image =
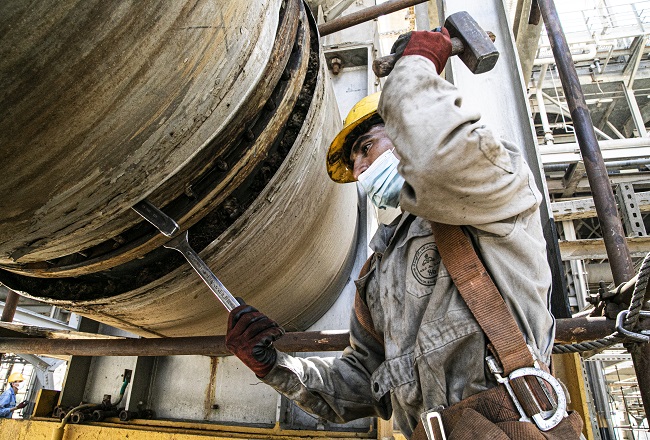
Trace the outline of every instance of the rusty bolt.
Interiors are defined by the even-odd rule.
[[[197,198],[197,196],[192,187],[190,183],[186,184],[184,192],[186,196],[190,198],[195,199]]]
[[[125,242],[126,244],[126,239],[120,235],[116,235],[118,236],[114,236],[113,239],[117,245],[123,245]]]
[[[331,59],[330,63],[332,72],[334,75],[338,75],[342,66],[342,62],[340,58],[336,57]]]
[[[228,163],[224,160],[222,159],[218,159],[216,162],[216,167],[221,171],[228,171],[229,167]]]
[[[236,218],[241,211],[240,206],[238,201],[234,196],[223,203],[223,209],[226,215],[232,219]]]

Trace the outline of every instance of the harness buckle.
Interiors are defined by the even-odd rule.
[[[537,361],[534,367],[526,367],[515,370],[506,377],[503,376],[503,369],[493,356],[487,356],[486,360],[488,367],[499,383],[504,385],[514,404],[521,417],[519,420],[533,423],[542,431],[547,431],[558,425],[567,414],[566,409],[567,403],[563,388],[557,379],[550,374],[537,367]],[[524,382],[526,391],[530,397],[529,401],[535,402],[536,412],[532,414],[527,414],[511,385],[509,381],[526,376],[535,377],[539,385],[551,404],[552,409],[547,411],[542,409],[535,395],[528,384]],[[551,394],[547,388],[547,383],[551,388],[555,395],[555,399]]]
[[[447,438],[443,426],[441,414],[437,411],[430,411],[422,413],[421,418],[428,440],[446,440]]]

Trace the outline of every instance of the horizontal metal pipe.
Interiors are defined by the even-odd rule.
[[[564,344],[584,342],[599,339],[612,334],[616,331],[615,320],[604,318],[606,317],[593,317],[586,316],[567,319],[560,319],[556,320],[556,327],[555,344]],[[650,319],[641,318],[638,323],[638,330],[650,330]]]
[[[635,159],[619,161],[613,161],[605,162],[605,165],[608,170],[615,170],[631,168],[636,168],[650,164],[650,158],[643,158],[639,159]],[[544,164],[544,171],[549,172],[555,172],[566,171],[570,164],[568,163],[554,163],[550,164]]]
[[[418,4],[423,3],[428,0],[389,0],[387,2],[360,10],[342,17],[337,18],[318,26],[319,33],[322,37],[376,18],[380,16],[401,10]]]
[[[203,336],[199,337],[103,339],[56,339],[34,338],[0,338],[0,351],[15,353],[36,354],[49,354],[87,356],[153,356],[196,355],[217,356],[230,354],[225,344],[225,336]],[[349,335],[346,331],[338,332],[314,331],[316,332],[289,332],[273,344],[279,349],[286,352],[297,352],[340,351],[349,345]]]
[[[650,138],[630,138],[624,139],[603,140],[599,141],[600,150],[611,150],[642,147],[650,147]],[[541,145],[539,148],[542,155],[550,154],[575,153],[580,149],[579,144],[571,142],[573,143],[569,143],[555,144],[551,147]]]
[[[574,62],[585,61],[592,61],[596,57],[598,45],[597,44],[593,44],[586,48],[587,52],[582,54],[572,55]],[[546,58],[538,58],[534,59],[533,64],[535,66],[546,65],[555,63],[555,57],[548,57]]]
[[[203,337],[102,339],[57,339],[35,338],[0,338],[0,351],[6,352],[30,354],[48,354],[86,356],[158,356],[191,355],[221,356],[230,354],[225,345],[225,336],[207,336]],[[274,343],[278,349],[287,352],[314,352],[341,351],[349,345],[349,333],[345,331],[314,331],[310,332],[290,332]],[[557,319],[556,343],[573,343],[601,338],[614,332],[615,328],[614,321],[601,317],[579,317],[581,318]],[[650,329],[650,320],[641,320],[640,324],[643,329]]]

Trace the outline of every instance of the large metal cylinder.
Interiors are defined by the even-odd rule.
[[[336,103],[325,74],[314,22],[299,0],[166,2],[107,3],[96,0],[35,3],[13,0],[0,4],[0,89],[4,117],[0,119],[0,145],[4,160],[0,197],[0,281],[20,293],[145,336],[215,335],[225,331],[226,311],[179,254],[160,246],[167,240],[130,209],[145,197],[178,221],[182,230],[189,230],[190,242],[233,294],[258,307],[293,331],[306,328],[328,308],[348,278],[355,240],[356,192],[354,186],[331,183],[324,168],[326,147],[340,127]]]

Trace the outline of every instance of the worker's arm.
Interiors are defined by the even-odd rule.
[[[0,418],[8,418],[13,410],[14,410],[13,405],[16,402],[12,402],[12,396],[9,390],[7,390],[0,395]]]
[[[272,347],[267,348],[273,351],[274,362],[268,372],[263,375],[257,374],[262,381],[270,385],[293,401],[306,411],[336,423],[342,423],[363,417],[374,416],[389,418],[392,411],[388,394],[379,401],[374,399],[371,388],[371,375],[384,360],[383,347],[364,330],[353,315],[351,326],[351,343],[340,358],[328,357],[315,357],[303,358],[295,357],[279,351]],[[250,367],[257,364],[248,362],[249,355],[234,347],[233,352]],[[251,345],[243,341],[244,346]],[[231,314],[237,313],[235,308]]]
[[[318,357],[300,358],[279,352],[277,364],[271,372],[262,380],[295,402],[305,410],[336,423],[341,423],[360,418],[372,416],[389,419],[392,412],[388,393],[379,401],[372,396],[371,376],[384,359],[383,347],[362,328],[353,312],[350,333],[350,346],[346,348],[340,358],[329,357],[325,358]]]
[[[400,58],[385,84],[379,105],[379,111],[386,124],[386,130],[395,145],[400,158],[398,170],[406,182],[401,192],[400,205],[407,211],[427,219],[447,224],[472,225],[500,222],[537,206],[541,199],[529,169],[516,147],[500,141],[479,122],[480,115],[475,111],[468,110],[462,104],[462,98],[456,87],[439,77],[433,62],[424,56],[411,55]]]

